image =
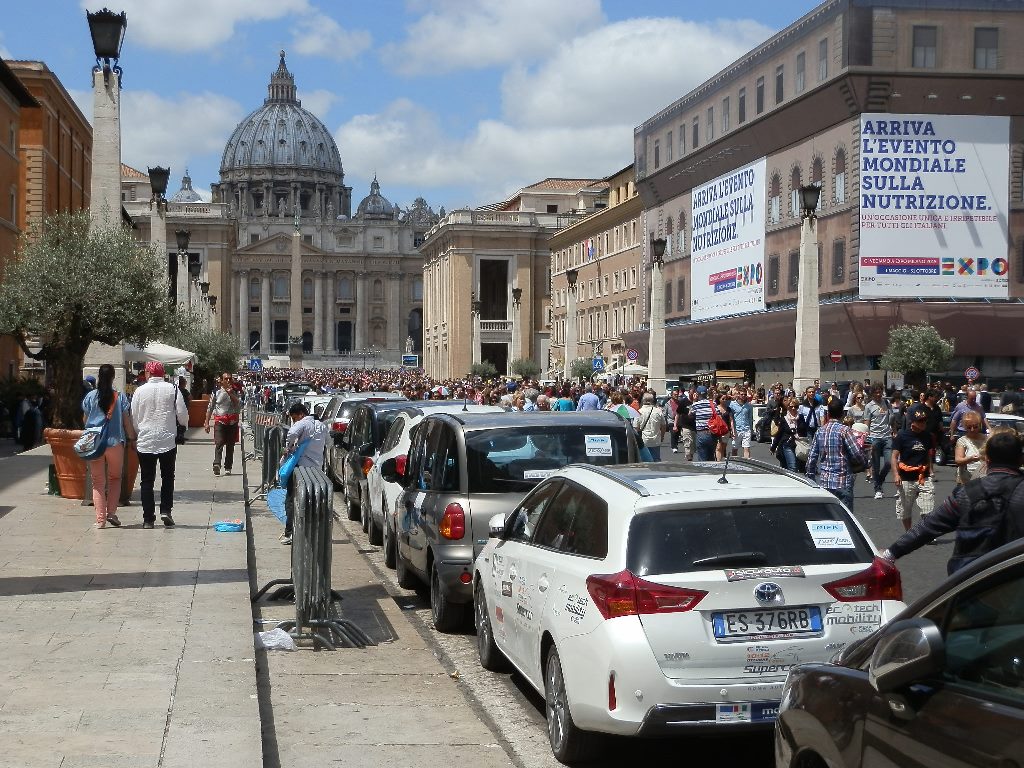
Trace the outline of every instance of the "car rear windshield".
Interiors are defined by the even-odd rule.
[[[554,424],[550,426],[504,428],[471,432],[466,435],[469,493],[504,493],[528,490],[558,468],[571,463],[606,464],[624,463],[628,461],[628,449],[625,428],[589,427]]]
[[[659,511],[639,514],[631,521],[627,550],[627,567],[636,575],[762,567],[860,563],[872,561],[874,552],[839,503],[793,503],[789,504],[758,504]]]

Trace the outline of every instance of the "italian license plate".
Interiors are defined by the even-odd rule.
[[[790,608],[766,609],[754,609],[732,612],[712,613],[713,632],[716,639],[721,642],[739,641],[754,638],[766,639],[819,634],[823,631],[820,609],[815,606],[798,606]]]

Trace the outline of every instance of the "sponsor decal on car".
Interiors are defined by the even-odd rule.
[[[745,568],[741,569],[724,569],[728,582],[756,579],[769,579],[791,577],[805,578],[805,573],[802,566],[782,566],[778,567]]]
[[[586,597],[576,594],[571,594],[568,598],[565,609],[569,616],[570,621],[575,624],[580,624],[586,614],[589,601]]]
[[[827,608],[825,620],[827,625],[868,625],[875,627],[882,625],[881,605],[879,601],[873,601],[862,603],[835,603]]]
[[[501,581],[501,593],[503,597],[512,597],[512,582],[508,581]]]
[[[533,614],[532,610],[531,610],[521,603],[517,603],[516,608],[517,614],[522,617],[527,621],[533,621]]]

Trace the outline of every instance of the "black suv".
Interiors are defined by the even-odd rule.
[[[428,414],[418,426],[407,456],[388,459],[380,466],[383,479],[404,486],[396,504],[397,551],[396,562],[398,581],[403,588],[412,588],[422,581],[429,584],[433,624],[441,631],[452,631],[462,624],[473,596],[472,579],[473,561],[489,538],[488,522],[495,514],[509,514],[535,485],[559,468],[572,463],[619,464],[639,461],[636,440],[631,423],[609,410],[561,413]]]

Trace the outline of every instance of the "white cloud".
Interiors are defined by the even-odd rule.
[[[344,61],[356,58],[372,45],[372,36],[366,30],[345,30],[334,19],[319,13],[302,17],[294,26],[292,48],[297,54],[311,56],[321,56],[338,61]]]
[[[174,98],[167,98],[150,91],[122,91],[121,112],[122,138],[122,162],[144,172],[149,167],[159,165],[171,167],[172,176],[168,186],[171,193],[175,192],[187,166],[195,171],[201,159],[207,159],[206,165],[218,168],[226,140],[246,113],[239,103],[226,97],[208,92],[196,94],[183,93]],[[91,122],[93,112],[92,91],[71,90],[72,98]],[[219,180],[215,178],[193,178],[194,188],[209,201],[209,184]]]
[[[357,115],[340,127],[335,135],[348,171],[369,178],[376,172],[386,193],[388,187],[459,190],[460,199],[437,201],[424,192],[432,204],[478,205],[503,199],[524,185],[549,176],[601,178],[631,163],[633,128],[771,35],[772,30],[750,21],[732,21],[701,25],[674,19],[639,19],[612,24],[564,42],[552,58],[531,70],[520,66],[507,72],[502,89],[502,118],[481,120],[461,139],[446,133],[438,114],[407,99],[395,100],[381,113]]]
[[[642,18],[611,24],[567,42],[553,57],[532,70],[521,66],[509,70],[502,83],[503,111],[507,119],[523,125],[587,126],[614,117],[636,124],[658,111],[769,37],[773,31],[754,22],[724,21],[704,25],[673,18]]]
[[[338,100],[338,95],[334,92],[324,89],[317,89],[310,91],[305,91],[298,88],[297,95],[304,109],[308,110],[321,119],[326,115],[331,108]]]
[[[310,13],[309,0],[180,0],[156,2],[152,0],[120,0],[116,7],[126,12],[128,20],[128,32],[133,40],[151,48],[180,52],[204,50],[216,47],[231,38],[238,24],[273,20],[292,15]],[[92,12],[108,5],[110,0],[81,0],[81,7]]]
[[[507,64],[514,61],[531,61],[557,50],[565,41],[602,23],[604,19],[599,0],[575,0],[570,3],[553,3],[548,0],[479,0],[469,3],[464,0],[440,0],[434,9],[410,25],[405,40],[384,47],[381,56],[383,61],[401,74],[411,75],[427,73],[435,74],[464,69],[477,69]]]

